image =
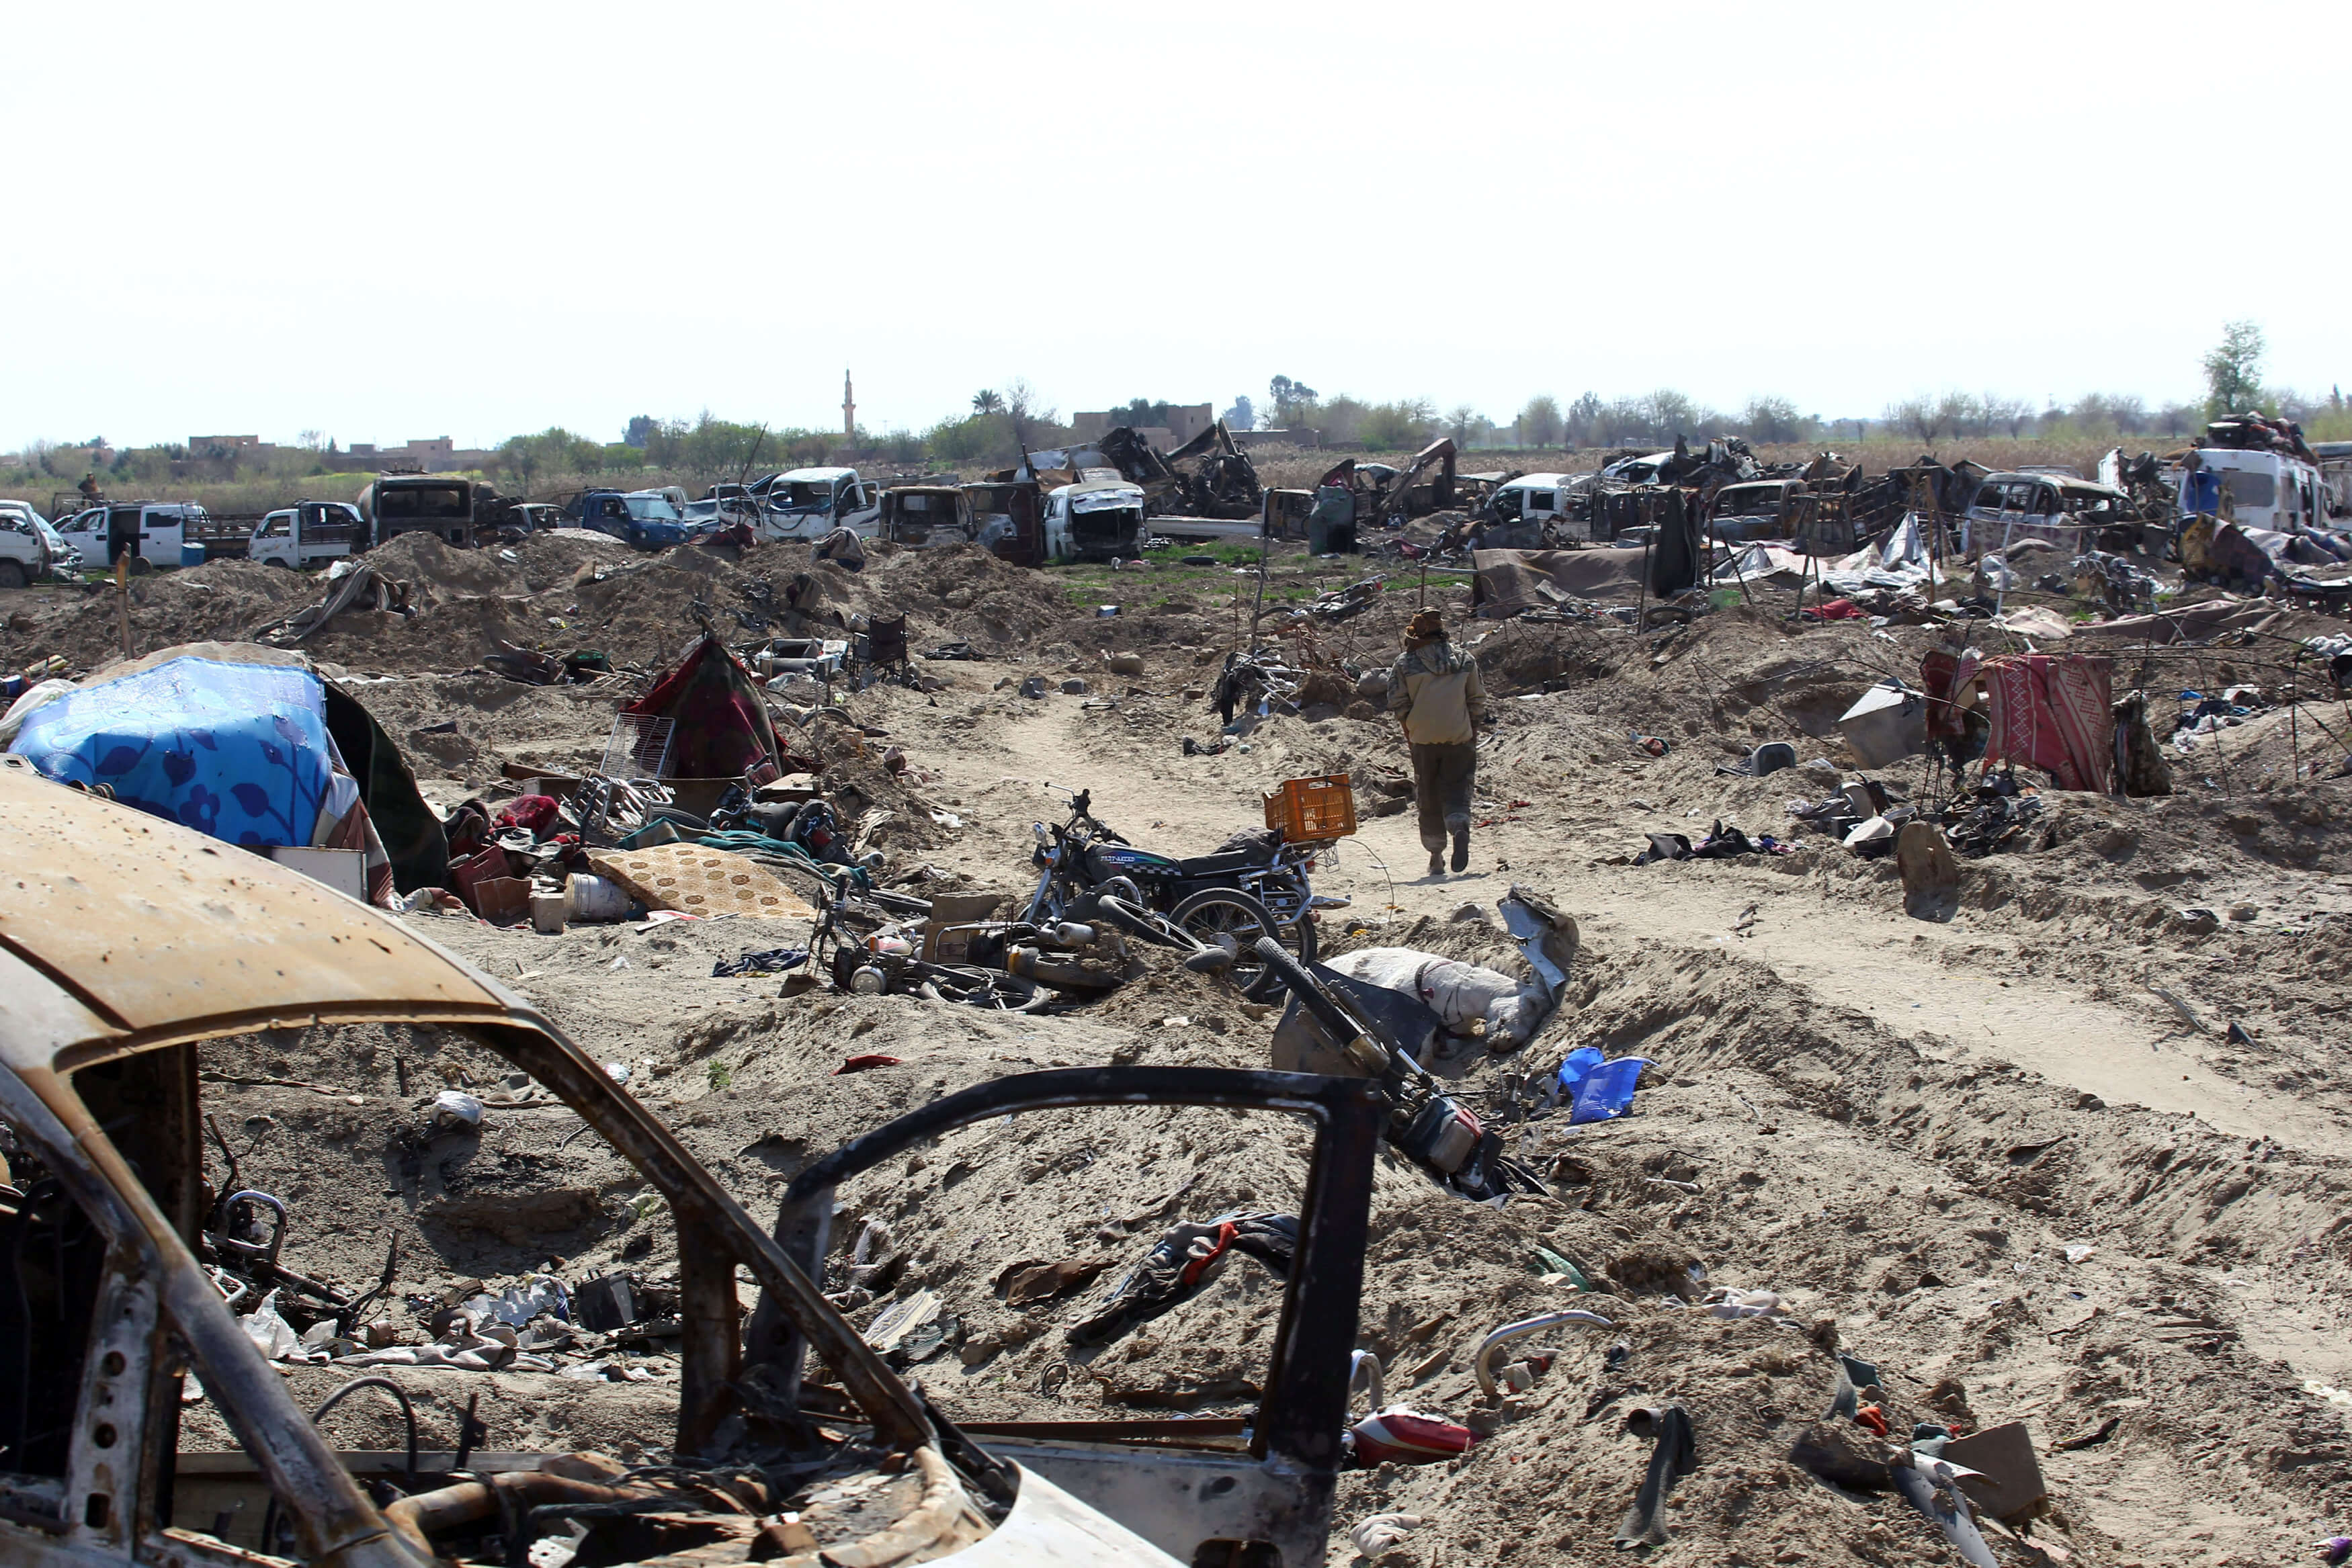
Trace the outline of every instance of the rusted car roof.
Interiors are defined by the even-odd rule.
[[[19,1072],[47,1068],[78,1045],[134,1049],[160,1039],[189,1040],[280,1025],[365,1020],[390,1013],[457,1023],[502,1021],[529,1004],[504,994],[388,915],[253,852],[47,780],[20,762],[0,767],[0,950],[47,986],[0,984],[0,1009],[15,1026],[0,1030],[0,1061]]]

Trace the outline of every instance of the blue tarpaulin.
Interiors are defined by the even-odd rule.
[[[63,695],[29,714],[10,749],[59,782],[110,786],[118,801],[244,846],[310,846],[320,841],[322,809],[339,819],[357,798],[325,727],[325,692],[319,678],[305,669],[182,657]]]

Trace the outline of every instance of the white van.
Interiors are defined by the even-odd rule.
[[[1145,493],[1140,486],[1116,478],[1086,480],[1055,488],[1047,494],[1043,519],[1044,552],[1047,562],[1063,563],[1139,558],[1143,545]]]
[[[2273,451],[2209,448],[2196,449],[2201,466],[2213,472],[2221,494],[2228,497],[2230,516],[2241,526],[2292,534],[2326,524],[2331,497],[2327,482],[2316,466],[2295,456]],[[2191,497],[2192,472],[2184,466],[2177,482],[2184,517],[2196,509]]]
[[[205,507],[194,503],[122,502],[92,507],[57,525],[58,533],[80,554],[87,567],[110,571],[117,559],[130,559],[134,571],[175,568],[183,563],[183,545],[199,538],[208,519]]]
[[[1589,474],[1535,473],[1521,476],[1496,487],[1491,507],[1496,519],[1506,525],[1514,521],[1532,522],[1549,529],[1559,528],[1564,537],[1591,538],[1587,525],[1572,525],[1570,516],[1575,497],[1592,484],[1598,476]]]

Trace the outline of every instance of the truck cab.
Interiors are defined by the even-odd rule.
[[[812,467],[780,473],[763,482],[764,493],[759,535],[764,540],[817,540],[839,528],[849,528],[861,538],[875,538],[881,512],[879,486],[861,479],[856,470],[845,467]]]
[[[293,507],[267,513],[249,537],[247,559],[297,570],[352,554],[366,528],[356,507],[346,504],[304,500]]]
[[[1034,479],[980,481],[961,486],[971,507],[979,543],[997,557],[1016,565],[1034,568],[1045,564],[1042,530],[1043,496]]]
[[[54,531],[26,503],[0,500],[0,589],[21,589],[53,574],[70,570],[68,559],[74,553],[60,541],[54,549],[48,541]]]
[[[58,526],[58,531],[88,564],[110,570],[118,559],[127,559],[134,573],[181,565],[184,543],[208,520],[205,508],[194,503],[133,502],[102,504],[85,509]]]
[[[979,537],[970,497],[958,486],[898,486],[882,492],[877,537],[893,543],[921,549],[975,542]]]
[[[1058,486],[1047,493],[1043,518],[1044,553],[1048,562],[1064,563],[1139,558],[1145,535],[1144,514],[1145,495],[1142,486],[1119,479],[1092,479]]]
[[[368,526],[370,544],[382,544],[404,532],[428,531],[455,547],[471,545],[478,492],[488,487],[461,476],[441,475],[381,475],[360,492],[356,507]]]
[[[688,523],[667,494],[660,490],[644,490],[625,493],[608,489],[591,489],[580,497],[581,526],[620,538],[635,549],[652,551],[687,542],[689,536]]]

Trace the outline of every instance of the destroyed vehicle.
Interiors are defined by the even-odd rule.
[[[1496,486],[1487,510],[1494,520],[1501,524],[1533,523],[1561,533],[1564,538],[1590,539],[1590,524],[1574,522],[1575,499],[1591,487],[1597,476],[1538,473],[1524,475]]]
[[[761,540],[818,540],[839,528],[849,528],[861,538],[874,538],[880,512],[879,486],[861,479],[856,469],[842,467],[811,467],[772,475],[750,487],[761,507],[758,533]]]
[[[1043,492],[1034,479],[1000,479],[961,486],[970,503],[979,542],[996,556],[1015,565],[1036,567],[1045,564],[1042,526]]]
[[[898,486],[883,491],[877,538],[913,549],[976,542],[979,537],[970,497],[958,486]]]
[[[30,507],[20,503],[0,502],[0,589],[20,589],[55,575],[65,574],[79,567],[79,552],[63,541]]]
[[[1772,479],[1726,486],[1717,492],[1708,514],[1719,539],[1743,541],[1754,539],[1789,538],[1797,498],[1808,493],[1808,484],[1801,479]]]
[[[341,1568],[425,1568],[432,1563],[791,1563],[1139,1565],[1319,1563],[1342,1440],[1381,1102],[1367,1082],[1298,1074],[1170,1067],[1073,1069],[1024,1074],[950,1093],[802,1169],[771,1237],[667,1128],[529,1003],[378,912],[241,851],[98,798],[0,768],[0,841],[20,875],[0,911],[0,1124],[8,1158],[0,1193],[0,1561],[61,1565],[331,1563]],[[462,1033],[536,1080],[635,1167],[678,1226],[679,1406],[670,1462],[627,1469],[598,1456],[508,1452],[340,1453],[330,1448],[215,1281],[245,1239],[209,1227],[197,1045],[296,1020],[306,1026],[425,1024]],[[1006,1423],[964,1431],[903,1380],[818,1291],[836,1185],[951,1130],[1019,1113],[1139,1103],[1274,1112],[1306,1121],[1313,1140],[1295,1250],[1259,1406],[1245,1420]],[[213,1402],[241,1447],[226,1453],[184,1450],[178,1412],[195,1396]],[[739,1269],[761,1291],[746,1333],[736,1301]],[[853,1522],[825,1510],[846,1489],[869,1497]],[[804,1376],[812,1354],[836,1383]]]
[[[580,526],[620,538],[637,549],[655,550],[686,542],[692,536],[686,518],[667,494],[656,489],[625,493],[603,488],[584,491],[578,500]]]
[[[2035,538],[2072,550],[2092,547],[2098,528],[2136,525],[2139,515],[2128,494],[2095,481],[2018,472],[1986,475],[1962,520],[1962,550],[1970,558],[1990,550],[2004,550],[2014,538]]]
[[[1144,494],[1140,486],[1120,479],[1090,479],[1057,486],[1045,496],[1042,524],[1042,547],[1045,560],[1057,564],[1139,558],[1145,535]]]
[[[360,491],[356,506],[369,528],[369,543],[379,546],[404,533],[428,531],[453,546],[469,546],[477,523],[493,520],[501,508],[499,496],[488,483],[453,475],[381,475]]]
[[[2291,454],[2271,449],[2200,447],[2189,452],[2176,477],[2179,515],[2222,515],[2225,503],[2228,517],[2241,526],[2290,534],[2326,525],[2334,494],[2318,466]]]

